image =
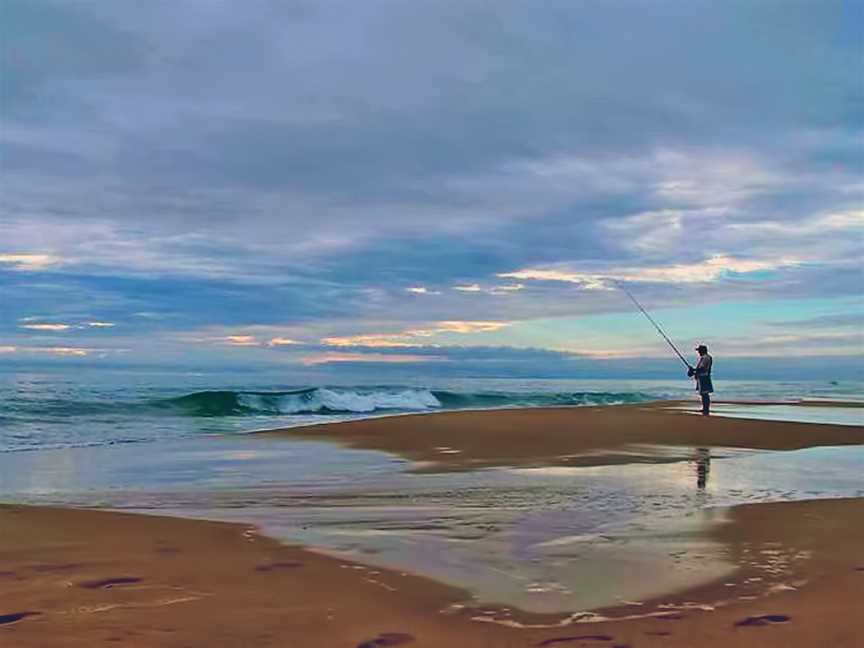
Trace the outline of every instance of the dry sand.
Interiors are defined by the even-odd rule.
[[[668,402],[641,405],[445,412],[391,417],[293,428],[262,433],[300,438],[333,440],[348,447],[385,451],[418,462],[417,471],[453,471],[500,466],[576,466],[631,462],[636,458],[647,461],[667,460],[662,453],[653,453],[646,446],[734,447],[773,450],[790,450],[823,445],[864,444],[864,427],[725,418],[717,416],[705,417],[673,409],[687,403]]]

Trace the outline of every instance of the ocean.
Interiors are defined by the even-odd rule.
[[[0,452],[35,451],[60,448],[154,442],[212,435],[236,435],[259,430],[400,414],[465,409],[605,405],[695,398],[691,383],[686,380],[603,380],[487,379],[418,379],[397,384],[306,383],[269,371],[253,374],[218,372],[160,372],[135,370],[75,371],[7,371],[0,373]],[[864,382],[726,381],[718,378],[715,399],[794,402],[803,399],[854,401],[864,397]],[[773,417],[853,424],[828,409],[782,408],[773,410]],[[730,409],[728,415],[742,415]]]

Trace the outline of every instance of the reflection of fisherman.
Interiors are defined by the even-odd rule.
[[[696,378],[696,389],[700,394],[702,402],[702,415],[709,415],[710,405],[710,395],[713,391],[713,386],[711,378],[711,370],[713,361],[712,357],[708,353],[707,345],[701,344],[696,349],[700,357],[695,367],[688,366],[688,376]]]
[[[697,488],[701,490],[705,489],[710,471],[710,464],[711,458],[710,453],[710,449],[706,448],[698,448],[697,451],[696,463],[697,481]]]

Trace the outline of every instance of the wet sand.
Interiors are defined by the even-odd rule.
[[[816,446],[864,444],[864,427],[696,416],[673,408],[694,407],[692,403],[660,402],[640,405],[443,412],[431,414],[408,415],[284,429],[260,433],[316,440],[331,440],[352,448],[384,451],[417,462],[416,472],[445,472],[504,466],[573,466],[604,465],[637,461],[669,461],[664,453],[650,452],[651,446],[727,447],[773,450],[792,450]]]
[[[722,581],[658,601],[600,613],[636,618],[531,628],[512,626],[562,624],[562,616],[543,617],[457,607],[466,602],[465,592],[418,577],[365,567],[276,542],[255,534],[249,526],[98,511],[9,506],[0,506],[0,644],[6,648],[110,646],[151,647],[287,646],[301,648],[376,648],[386,646],[466,647],[548,646],[687,647],[763,646],[768,647],[859,646],[864,627],[860,606],[864,593],[864,499],[749,505],[732,508],[731,523],[714,531],[740,566],[738,572]],[[500,623],[479,621],[477,617],[504,620]]]

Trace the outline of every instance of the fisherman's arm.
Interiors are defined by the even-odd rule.
[[[705,375],[709,372],[707,359],[705,357],[701,357],[698,362],[696,366],[694,367],[688,365],[688,377],[691,377]]]

